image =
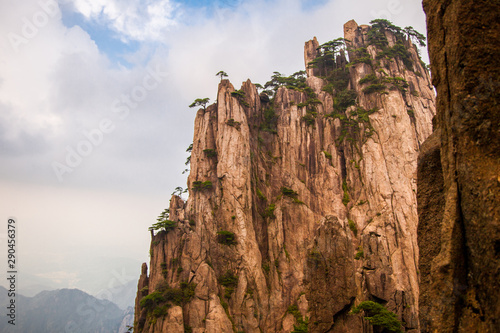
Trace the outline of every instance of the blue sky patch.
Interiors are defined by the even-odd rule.
[[[62,22],[66,27],[70,28],[74,26],[78,26],[88,33],[93,41],[95,42],[101,52],[107,56],[113,64],[120,64],[129,68],[133,66],[125,60],[123,56],[137,51],[140,47],[140,43],[136,41],[130,41],[126,42],[122,41],[116,33],[105,26],[96,22],[87,20],[82,14],[62,8]]]
[[[175,1],[177,2],[184,6],[191,7],[224,7],[233,8],[238,6],[242,1],[243,0],[187,0],[183,1]]]
[[[327,0],[303,0],[302,3],[302,9],[306,11],[311,10],[313,10],[327,3],[329,1]]]

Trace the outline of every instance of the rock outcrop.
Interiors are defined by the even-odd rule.
[[[500,14],[498,1],[444,0],[424,0],[424,9],[427,15],[429,42],[429,51],[432,67],[433,83],[437,91],[437,111],[435,131],[425,144],[420,156],[418,180],[418,201],[420,222],[418,232],[420,250],[421,294],[421,326],[423,332],[498,332],[500,325],[500,125],[499,119],[500,75]]]
[[[377,46],[366,36],[369,26],[359,27],[352,21],[348,23],[354,45],[348,43],[350,63],[341,52],[331,60],[319,59],[307,78],[297,75],[281,82],[272,99],[258,92],[254,84],[247,80],[237,92],[229,80],[222,80],[218,89],[217,102],[196,114],[189,180],[189,199],[185,202],[175,195],[171,199],[169,220],[177,222],[176,226],[152,236],[149,277],[143,265],[137,299],[135,332],[303,332],[373,332],[372,328],[362,316],[349,314],[352,307],[364,300],[372,300],[383,304],[403,322],[406,331],[418,331],[418,250],[417,245],[416,170],[419,147],[432,132],[431,121],[435,113],[434,96],[427,70],[423,66],[411,41],[386,29],[379,29],[377,36],[388,41]],[[317,40],[306,42],[305,53],[306,64],[321,55]],[[396,45],[403,56],[391,53]]]

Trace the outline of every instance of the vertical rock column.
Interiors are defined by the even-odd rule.
[[[419,196],[420,215],[419,242],[422,255],[430,255],[432,260],[422,257],[421,266],[422,271],[421,288],[424,292],[420,302],[425,312],[421,314],[422,331],[427,332],[497,332],[500,325],[500,158],[499,94],[500,88],[500,14],[498,1],[446,0],[423,0],[424,8],[427,15],[429,50],[432,67],[433,83],[437,91],[437,122],[441,163],[443,200]],[[433,177],[421,171],[418,183],[419,190],[439,186],[441,175]],[[436,209],[444,201],[442,218],[438,215],[432,220],[422,208]],[[432,232],[440,233],[437,250],[429,239]],[[430,159],[421,155],[421,163],[427,163]]]

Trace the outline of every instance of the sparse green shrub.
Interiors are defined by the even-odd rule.
[[[348,223],[349,227],[356,237],[358,232],[357,227],[354,221],[350,219],[348,219]]]
[[[152,314],[153,318],[158,318],[167,315],[168,311],[168,310],[171,306],[172,305],[168,303],[161,306],[159,306],[153,309]]]
[[[177,222],[169,220],[164,220],[154,224],[150,227],[149,228],[150,232],[152,230],[157,230],[166,231],[167,233],[172,230],[177,226]]]
[[[281,188],[282,195],[284,195],[291,198],[292,199],[294,203],[300,204],[304,204],[304,202],[299,200],[298,197],[298,193],[295,191],[291,189],[284,187]]]
[[[151,311],[161,303],[165,301],[164,297],[160,291],[156,291],[142,298],[140,302],[140,306],[147,309],[147,311]]]
[[[351,312],[354,314],[356,314],[363,310],[365,314],[364,318],[368,320],[373,327],[381,328],[385,331],[398,333],[402,333],[401,324],[397,318],[396,314],[388,310],[382,305],[378,303],[371,301],[362,301],[359,305],[354,307]]]
[[[306,124],[306,125],[310,126],[314,126],[315,124],[315,115],[313,113],[307,112],[306,111],[306,115],[303,116],[302,119]]]
[[[359,245],[358,250],[354,258],[356,260],[360,260],[358,259],[364,258],[364,252],[361,246],[360,247]]]
[[[350,201],[350,195],[349,197],[348,187],[346,181],[344,181],[342,185],[343,192],[343,194],[344,192],[342,201],[345,206],[347,206]]]
[[[406,88],[410,87],[409,86],[408,82],[403,78],[399,77],[385,77],[382,81],[382,82],[391,84],[404,94],[406,92]]]
[[[324,154],[327,159],[332,160],[332,156],[329,152],[325,151],[323,151]]]
[[[264,121],[261,123],[260,128],[263,131],[269,132],[275,134],[277,133],[276,129],[277,123],[277,116],[275,110],[273,106],[268,106],[264,111],[263,116],[264,114]]]
[[[228,303],[223,300],[221,300],[221,305],[224,309],[227,314],[228,312],[228,307],[229,307]]]
[[[236,128],[238,130],[240,130],[241,127],[241,123],[231,118],[232,119],[227,120],[226,123],[229,126]]]
[[[180,289],[174,288],[167,289],[165,293],[165,297],[167,301],[171,301],[177,305],[185,305],[194,297],[196,285],[195,283],[181,282],[180,285]]]
[[[191,219],[190,221],[189,219],[189,225],[191,226],[195,226],[196,224],[196,222],[195,221]]]
[[[379,83],[375,83],[377,84],[371,84],[363,89],[362,88],[363,93],[367,94],[371,94],[375,92],[380,92],[384,91],[386,87],[385,84]]]
[[[181,282],[180,288],[171,288],[165,283],[160,286],[156,291],[142,298],[139,305],[144,308],[156,318],[165,315],[172,302],[174,305],[185,305],[191,300],[194,295],[194,291],[197,285],[193,283]]]
[[[238,98],[245,98],[246,96],[245,92],[242,90],[238,90],[231,92],[231,96]]]
[[[351,90],[348,89],[337,92],[334,98],[334,108],[339,110],[343,112],[345,112],[349,106],[355,105],[356,103],[357,94],[355,90]]]
[[[235,240],[235,235],[233,232],[227,231],[222,230],[222,231],[217,232],[217,239],[218,243],[230,246],[231,245],[236,245],[237,243],[236,238]]]
[[[349,67],[355,64],[362,63],[364,63],[370,65],[372,64],[372,59],[369,53],[368,52],[366,47],[362,47],[357,49],[352,50],[353,58],[349,64],[348,65]]]
[[[203,151],[206,155],[208,157],[217,157],[217,152],[213,149],[204,149]]]
[[[294,330],[290,332],[292,333],[305,333],[309,332],[308,326],[309,322],[309,318],[306,317],[305,319],[298,320],[298,325],[295,325],[294,323]]]
[[[167,277],[168,273],[167,267],[167,263],[165,262],[164,262],[160,264],[162,275],[165,279]]]
[[[376,75],[372,73],[373,74],[367,74],[366,76],[359,80],[359,84],[370,83],[377,82],[378,80],[377,76]]]
[[[249,107],[249,106],[248,102],[245,101],[246,95],[244,91],[242,90],[237,90],[233,92],[231,92],[231,96],[232,96],[238,99],[238,100],[242,106]]]
[[[298,193],[295,191],[286,187],[282,187],[281,190],[281,192],[282,194],[291,198],[296,198],[298,197]]]
[[[265,195],[259,190],[261,189],[258,189],[256,190],[257,196],[260,200],[267,201],[267,199]]]
[[[345,68],[338,68],[331,71],[329,75],[327,76],[326,80],[330,86],[331,87],[326,87],[322,90],[329,92],[333,95],[333,90],[339,92],[347,89],[349,84],[350,78],[349,70]]]
[[[411,54],[404,45],[400,42],[398,42],[392,47],[384,47],[382,52],[378,53],[377,55],[377,59],[385,58],[390,59],[398,57],[400,58],[407,69],[413,71],[413,63],[411,59]]]
[[[237,276],[234,275],[232,271],[228,270],[227,270],[225,274],[220,277],[219,277],[218,281],[221,285],[225,287],[225,292],[224,296],[229,299],[234,291],[238,284],[238,280]]]
[[[297,325],[294,324],[294,330],[290,333],[306,333],[310,330],[308,330],[309,318],[307,317],[304,319],[298,308],[299,307],[295,304],[288,306],[287,312],[293,315],[297,322]]]
[[[212,189],[213,186],[211,181],[203,181],[205,182],[197,181],[193,181],[192,188],[193,192],[207,190]]]
[[[265,218],[275,219],[277,217],[274,215],[275,205],[276,204],[270,204],[265,210],[263,216]]]

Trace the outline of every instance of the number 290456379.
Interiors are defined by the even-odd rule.
[[[14,219],[9,219],[8,222],[8,231],[7,229],[8,235],[8,257],[7,255],[8,261],[8,266],[11,270],[15,269],[16,263],[16,227],[15,223],[16,223]]]

